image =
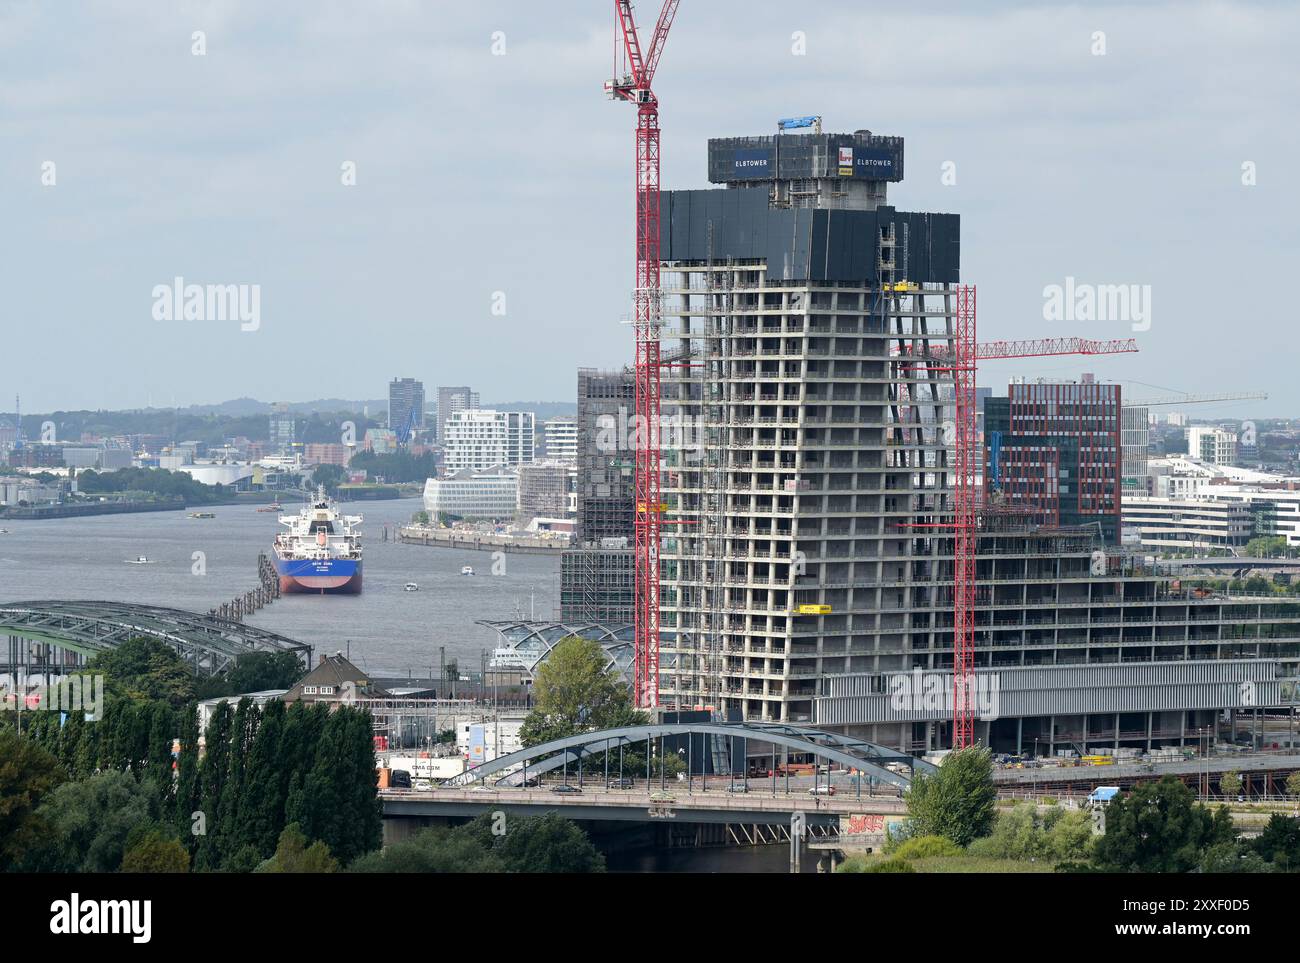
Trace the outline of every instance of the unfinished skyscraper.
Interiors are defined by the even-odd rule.
[[[813,133],[710,141],[709,178],[724,189],[664,192],[661,200],[664,339],[664,436],[661,704],[739,709],[747,719],[806,722],[912,752],[952,745],[954,624],[953,385],[960,227],[955,215],[900,212],[886,203],[886,185],[903,177],[903,141],[862,131],[851,135]],[[977,515],[972,638],[977,741],[1006,751],[1136,747],[1183,743],[1228,714],[1296,703],[1300,690],[1300,606],[1196,587],[1187,576],[1107,545],[1092,519],[1044,525],[1015,506],[991,499]],[[1102,511],[1118,496],[1119,457],[1108,441],[1106,481],[1088,489]],[[1109,438],[1117,436],[1119,398],[1096,398],[1107,410]]]
[[[661,699],[666,705],[710,704],[742,709],[748,719],[811,721],[819,676],[912,666],[912,649],[931,652],[951,644],[951,622],[942,620],[940,541],[907,528],[950,510],[944,423],[950,416],[952,373],[908,370],[906,356],[931,341],[952,351],[960,228],[956,215],[901,212],[887,205],[887,185],[903,176],[903,139],[855,134],[799,134],[709,141],[709,178],[726,189],[665,192],[661,207],[666,356],[682,366],[665,373],[664,411],[676,420],[666,428],[664,493],[674,522],[665,538],[662,619],[666,640],[661,663]]]

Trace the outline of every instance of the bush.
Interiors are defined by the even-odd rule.
[[[1090,857],[1094,843],[1089,815],[1083,810],[1067,810],[1060,807],[1041,808],[1031,803],[1022,803],[998,813],[990,835],[975,841],[969,847],[970,854],[988,858],[1026,861],[1049,860],[1085,860]]]
[[[909,839],[899,845],[893,854],[894,858],[905,860],[939,857],[952,857],[964,855],[965,851],[959,846],[950,840],[939,836],[925,836]]]
[[[864,856],[854,856],[846,860],[838,866],[836,872],[841,873],[915,873],[915,869],[907,860],[894,857],[882,859],[878,857]]]

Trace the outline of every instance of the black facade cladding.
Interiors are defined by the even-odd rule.
[[[893,224],[897,265],[892,279],[919,283],[959,283],[960,260],[960,216],[955,214],[901,212],[885,205],[874,210],[771,208],[766,185],[749,187],[661,192],[661,260],[764,259],[769,280],[879,283],[877,266],[881,225]]]
[[[708,178],[711,183],[736,183],[769,181],[774,179],[845,178],[899,182],[904,178],[904,142],[902,137],[882,136],[861,132],[852,134],[822,133],[788,133],[775,135],[710,139],[708,143]]]

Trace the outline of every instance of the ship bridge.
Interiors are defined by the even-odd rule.
[[[311,664],[312,646],[238,621],[165,607],[108,601],[31,601],[0,604],[0,637],[9,643],[0,648],[0,672],[54,673],[69,671],[100,652],[110,651],[133,637],[154,638],[172,647],[197,675],[212,675],[226,670],[242,655],[258,652],[295,652],[307,667]]]

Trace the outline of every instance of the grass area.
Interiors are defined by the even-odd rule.
[[[913,860],[912,865],[918,873],[1051,873],[1055,870],[1051,862],[1033,862],[972,856],[958,856],[956,857],[937,857]]]

